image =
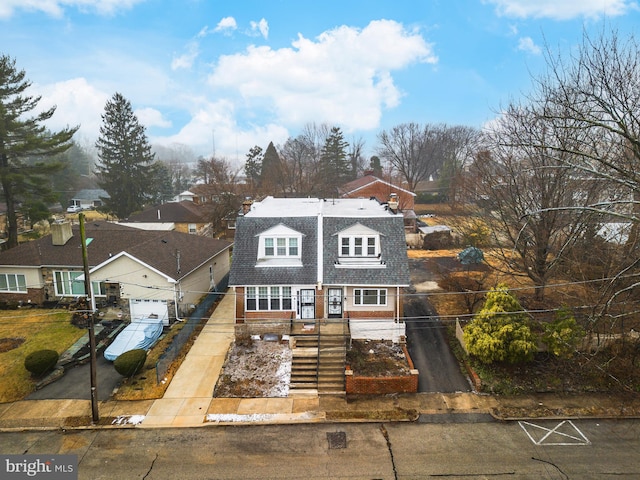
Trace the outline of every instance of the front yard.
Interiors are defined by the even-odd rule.
[[[61,354],[83,335],[87,331],[76,327],[70,323],[71,315],[68,311],[57,309],[30,309],[6,310],[0,311],[0,375],[2,379],[0,383],[0,403],[10,402],[22,399],[35,390],[35,381],[24,367],[24,360],[27,355],[36,350],[47,349],[54,350]]]

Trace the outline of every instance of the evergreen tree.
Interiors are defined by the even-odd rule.
[[[244,170],[247,181],[253,191],[255,186],[259,184],[263,159],[262,148],[256,145],[250,149],[249,153],[246,155],[247,159],[245,163]]]
[[[282,177],[281,160],[272,142],[270,142],[266,150],[262,160],[262,165],[260,177],[260,187],[262,191],[268,194],[275,194],[277,190],[285,191],[282,184]]]
[[[175,192],[172,180],[172,175],[169,167],[165,162],[157,161],[151,165],[151,173],[150,181],[153,185],[153,189],[151,191],[149,200],[155,204],[159,204],[167,202],[171,200],[177,192]]]
[[[499,285],[487,293],[485,303],[483,307],[465,329],[463,336],[468,352],[476,357],[483,363],[503,362],[514,363],[532,360],[536,349],[536,343],[527,321],[527,315],[518,301],[508,290],[505,285]]]
[[[374,155],[370,159],[369,169],[371,170],[373,175],[379,178],[382,178],[383,172],[381,162],[379,157]]]
[[[148,142],[144,127],[138,121],[129,101],[119,93],[115,93],[111,99],[107,101],[100,129],[100,136],[96,143],[99,161],[97,166],[98,184],[111,196],[105,200],[105,209],[121,219],[126,218],[133,212],[141,209],[154,194],[155,183],[152,179],[154,155]]]
[[[36,108],[41,98],[25,95],[25,91],[31,86],[31,82],[25,79],[25,71],[16,69],[15,61],[8,56],[0,55],[0,193],[6,204],[7,212],[7,248],[18,245],[18,212],[23,206],[26,210],[22,213],[29,214],[28,210],[35,211],[33,206],[52,200],[52,193],[49,176],[62,168],[61,164],[49,158],[68,149],[71,145],[71,140],[78,127],[66,128],[54,133],[47,130],[42,123],[52,117],[55,111],[55,106],[31,117],[31,112]]]
[[[343,133],[339,127],[333,127],[329,135],[326,139],[321,152],[321,161],[320,170],[322,182],[324,187],[322,192],[326,195],[334,195],[336,192],[336,187],[350,180],[352,175],[351,166],[347,154],[348,143],[344,139]]]

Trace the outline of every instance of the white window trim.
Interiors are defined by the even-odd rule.
[[[260,241],[259,254],[259,258],[266,259],[286,258],[295,259],[301,259],[301,236],[261,236]],[[271,240],[274,244],[269,247],[273,249],[273,254],[267,254],[267,240]],[[280,244],[283,240],[285,244],[284,249],[284,253],[279,252],[278,248],[283,248]],[[291,254],[292,247],[297,250],[297,254]],[[291,245],[295,241],[296,245]]]
[[[353,302],[354,306],[364,307],[377,306],[388,306],[388,293],[387,288],[354,288],[353,293]],[[364,293],[366,291],[370,292],[375,291],[376,303],[364,303],[363,300],[365,296]],[[384,303],[380,303],[381,292],[384,292]],[[368,297],[372,296],[371,294],[367,294]]]
[[[4,277],[4,284],[7,287],[0,289],[0,293],[28,293],[26,282],[26,277],[24,274],[12,273],[1,273],[0,277]],[[9,277],[13,277],[15,289],[10,288],[10,284]],[[22,281],[20,283],[20,276]],[[24,289],[20,288],[24,287]]]
[[[55,270],[53,273],[55,295],[58,297],[73,297],[86,295],[84,287],[84,281],[80,282],[81,291],[74,293],[73,290],[72,283],[76,282],[71,278],[71,274],[77,274],[76,278],[84,273],[83,272],[75,271],[61,271]],[[96,281],[92,281],[93,297],[106,297],[106,291],[104,287],[104,282]],[[62,288],[63,292],[59,292],[58,283],[62,283]],[[57,277],[59,273],[61,277],[61,282],[58,282]],[[68,293],[65,287],[70,288]]]
[[[245,311],[290,311],[294,309],[292,297],[292,288],[289,286],[268,285],[270,286],[252,286],[246,287],[245,296]],[[268,308],[260,308],[260,300],[266,300]],[[272,308],[272,300],[277,300],[279,308]],[[249,301],[251,300],[255,301],[255,308],[249,308]],[[289,308],[283,308],[286,298],[289,302]],[[261,296],[261,289],[266,289],[266,296]],[[277,295],[273,296],[273,289],[277,289]],[[288,289],[288,296],[285,292],[285,289]]]
[[[339,258],[378,258],[381,252],[380,243],[380,235],[339,235]],[[374,253],[369,253],[368,248],[370,239],[374,239]],[[360,248],[360,253],[356,253],[356,239],[361,239],[362,241]],[[343,252],[343,244],[344,240],[348,240],[348,253]]]

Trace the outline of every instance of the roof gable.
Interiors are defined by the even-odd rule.
[[[278,224],[264,231],[259,233],[258,235],[263,236],[297,236],[302,233],[289,227],[281,223]]]
[[[363,225],[358,222],[353,225],[340,231],[335,233],[334,235],[363,235],[361,236],[370,235],[380,235],[380,232],[378,231]]]

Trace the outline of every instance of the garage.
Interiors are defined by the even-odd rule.
[[[134,299],[133,299],[130,299],[130,307],[131,319],[146,317],[162,319],[163,325],[168,326],[169,324],[169,319],[167,303],[165,300]]]

